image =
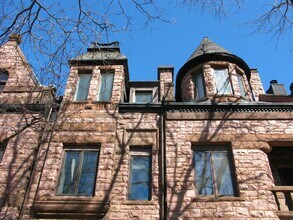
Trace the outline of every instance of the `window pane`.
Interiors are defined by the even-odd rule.
[[[240,93],[243,98],[245,96],[245,92],[243,84],[243,79],[241,75],[239,74],[237,74],[237,76],[239,87]]]
[[[135,91],[135,102],[140,103],[151,103],[152,101],[152,97],[153,99],[152,94],[154,92],[150,91]]]
[[[95,183],[96,172],[98,157],[98,152],[84,152],[84,155],[82,167],[81,174],[79,182],[78,190],[78,194],[88,195],[92,195]]]
[[[196,174],[195,176],[195,180],[199,195],[210,195],[214,194],[213,187],[213,182],[211,168],[211,162],[210,164],[211,159],[211,155],[209,151],[196,151],[194,154],[195,170]]]
[[[59,194],[74,194],[75,185],[77,172],[79,161],[80,152],[66,152],[65,158],[65,162],[63,166],[62,173],[60,181],[60,183],[58,191]]]
[[[105,73],[101,73],[101,77],[99,91],[99,96],[98,101],[109,101],[111,97],[113,84],[114,77],[114,73],[112,72],[103,72]]]
[[[3,81],[1,82],[5,81],[5,83],[8,79],[8,72],[6,71],[0,70],[0,81]]]
[[[0,147],[0,161],[1,161],[4,153],[4,149],[1,149]]]
[[[228,74],[227,69],[214,69],[214,75],[216,83],[217,93],[220,94],[231,94],[231,88]]]
[[[88,96],[89,88],[92,74],[79,74],[78,84],[77,87],[75,97],[75,101],[86,101]]]
[[[216,181],[218,193],[220,195],[235,195],[234,191],[231,174],[231,170],[230,169],[228,156],[226,151],[213,151],[213,164],[214,170],[216,177]]]
[[[130,192],[129,199],[134,200],[149,200],[150,198],[150,156],[131,156],[131,175],[130,188]]]
[[[204,98],[205,94],[203,82],[203,79],[202,74],[199,74],[195,75],[195,99],[196,101],[201,99]]]

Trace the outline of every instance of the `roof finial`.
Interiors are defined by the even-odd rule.
[[[21,35],[16,33],[14,33],[10,35],[9,38],[10,41],[16,41],[16,42],[18,45],[21,44],[22,40],[21,39]]]

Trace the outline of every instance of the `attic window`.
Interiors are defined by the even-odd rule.
[[[86,101],[88,96],[89,91],[90,83],[92,76],[92,71],[80,71],[78,75],[78,81],[76,89],[76,91],[74,100],[77,101]]]
[[[153,99],[153,91],[151,90],[136,90],[135,93],[135,102],[138,103],[151,103]]]
[[[100,80],[99,87],[98,101],[105,102],[107,102],[111,100],[112,91],[113,87],[114,75],[114,70],[102,70],[101,72],[101,76]]]
[[[2,91],[8,79],[9,74],[8,73],[8,72],[4,70],[0,70],[0,90]]]

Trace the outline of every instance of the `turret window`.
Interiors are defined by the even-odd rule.
[[[240,94],[243,98],[245,95],[245,91],[243,83],[243,76],[241,74],[237,73],[237,78],[239,86]]]
[[[4,87],[8,79],[8,72],[4,70],[0,70],[0,91],[3,90]]]
[[[214,75],[215,81],[217,92],[217,94],[232,94],[231,85],[229,76],[228,71],[227,69],[214,69]]]
[[[101,73],[101,77],[99,87],[98,101],[107,102],[105,101],[110,101],[112,92],[114,77],[114,71],[112,70],[108,70],[106,71],[102,71]]]
[[[195,101],[197,101],[203,99],[205,96],[205,92],[203,78],[203,76],[200,72],[200,74],[196,74],[194,77],[195,90],[194,95],[195,93]]]

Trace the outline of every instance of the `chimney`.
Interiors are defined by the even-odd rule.
[[[14,33],[10,35],[9,38],[10,41],[15,41],[18,45],[21,44],[22,39],[21,41],[21,35],[19,34]]]
[[[158,79],[160,82],[160,100],[170,101],[174,101],[174,86],[173,82],[174,74],[174,67],[172,66],[162,66],[158,67]]]
[[[267,94],[280,95],[284,95],[286,96],[287,94],[285,89],[284,84],[278,84],[277,80],[271,80],[270,82],[270,86],[268,90],[266,92]]]
[[[293,96],[293,82],[292,82],[289,88],[290,88],[291,93],[290,96]]]

